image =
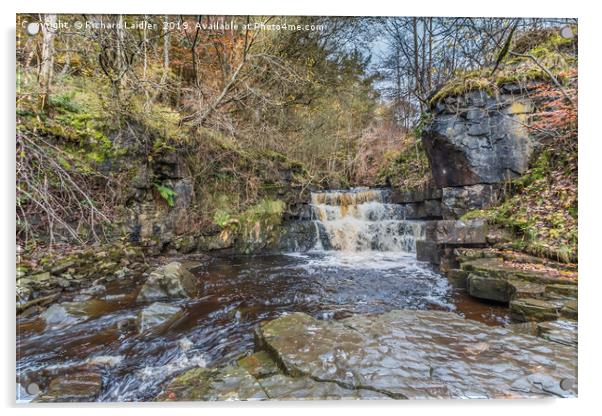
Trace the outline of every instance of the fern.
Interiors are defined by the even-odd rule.
[[[155,183],[154,185],[157,190],[161,196],[167,203],[170,207],[174,207],[176,193],[174,190],[169,187],[161,185],[162,184]]]

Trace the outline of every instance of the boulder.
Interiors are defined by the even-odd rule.
[[[183,310],[181,307],[159,302],[155,302],[139,312],[136,321],[139,332],[142,333],[151,329],[155,329],[158,327],[168,325],[174,322],[183,315]]]
[[[448,269],[445,274],[449,282],[455,287],[465,289],[467,288],[467,280],[469,273],[463,270],[459,269]]]
[[[449,97],[441,101],[434,107],[432,120],[423,130],[422,140],[429,159],[435,183],[439,187],[451,187],[471,185],[499,183],[522,174],[527,170],[530,157],[535,145],[529,135],[525,124],[528,120],[528,115],[534,110],[531,101],[510,95],[492,96],[483,91],[472,91],[458,97]]]
[[[197,291],[197,278],[179,262],[173,262],[163,266],[156,268],[149,276],[140,291],[137,298],[137,302],[145,302],[164,299],[193,297]]]
[[[467,281],[467,288],[470,295],[474,297],[501,302],[508,302],[510,299],[509,286],[507,281],[502,279],[485,277],[474,274],[469,274]]]

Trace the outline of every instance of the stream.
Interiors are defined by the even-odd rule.
[[[45,317],[17,318],[17,382],[24,386],[35,383],[43,387],[49,378],[68,369],[89,365],[102,365],[102,391],[99,401],[135,401],[152,400],[161,390],[164,383],[185,369],[201,366],[217,366],[231,362],[254,347],[254,329],[260,322],[299,310],[320,319],[338,319],[357,314],[381,313],[396,309],[445,310],[492,325],[508,323],[507,307],[475,301],[462,291],[452,287],[445,277],[426,264],[417,261],[413,252],[416,238],[421,238],[423,228],[421,222],[405,220],[399,206],[387,203],[385,190],[357,190],[312,194],[312,205],[316,234],[316,246],[310,251],[262,255],[214,256],[200,268],[193,270],[200,286],[198,298],[169,301],[184,308],[183,316],[168,328],[151,336],[138,334],[135,322],[138,312],[148,305],[136,303],[136,295],[143,281],[113,281],[104,293],[72,293],[61,300],[69,307],[60,308]],[[32,398],[20,387],[17,393],[19,401],[27,401]]]

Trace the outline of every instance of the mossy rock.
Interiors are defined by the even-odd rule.
[[[550,284],[552,285],[547,285],[545,291],[547,296],[550,297],[558,298],[577,299],[578,297],[578,285],[554,284]]]
[[[238,365],[248,371],[253,376],[257,379],[271,376],[279,373],[280,371],[270,355],[265,351],[259,351],[238,361]]]
[[[466,271],[473,272],[482,276],[493,277],[507,280],[512,279],[523,280],[535,283],[544,284],[559,284],[576,285],[578,281],[574,280],[551,276],[543,271],[529,271],[522,268],[515,267],[505,262],[500,258],[481,258],[461,263],[461,269]]]
[[[528,299],[519,299],[511,301],[510,306],[511,317],[514,321],[523,322],[533,321],[538,322],[549,321],[558,319],[560,315],[559,313],[562,306],[557,303],[538,299],[526,298]]]
[[[230,366],[220,369],[210,369],[200,368],[189,370],[177,377],[165,387],[164,391],[155,399],[158,401],[189,401],[244,400],[264,400],[268,398],[264,390],[254,377],[243,368]]]

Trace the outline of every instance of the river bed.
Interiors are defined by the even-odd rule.
[[[130,401],[149,400],[159,393],[164,382],[189,367],[224,365],[253,348],[253,331],[259,322],[293,312],[305,312],[319,319],[340,319],[356,314],[381,313],[396,309],[432,309],[454,311],[462,315],[494,326],[508,322],[507,308],[473,301],[461,291],[450,286],[446,278],[424,263],[416,262],[414,254],[394,252],[321,252],[273,255],[213,257],[204,267],[195,270],[201,290],[198,298],[171,302],[184,307],[185,315],[165,332],[143,337],[138,335],[133,320],[145,305],[136,303],[135,298],[141,282],[115,282],[107,287],[107,292],[88,299],[80,294],[71,294],[63,300],[80,302],[85,313],[67,314],[48,323],[39,317],[20,319],[17,323],[17,375],[22,384],[37,383],[43,386],[49,377],[66,369],[87,364],[103,365],[103,389],[99,401]],[[21,399],[28,400],[23,393]]]

